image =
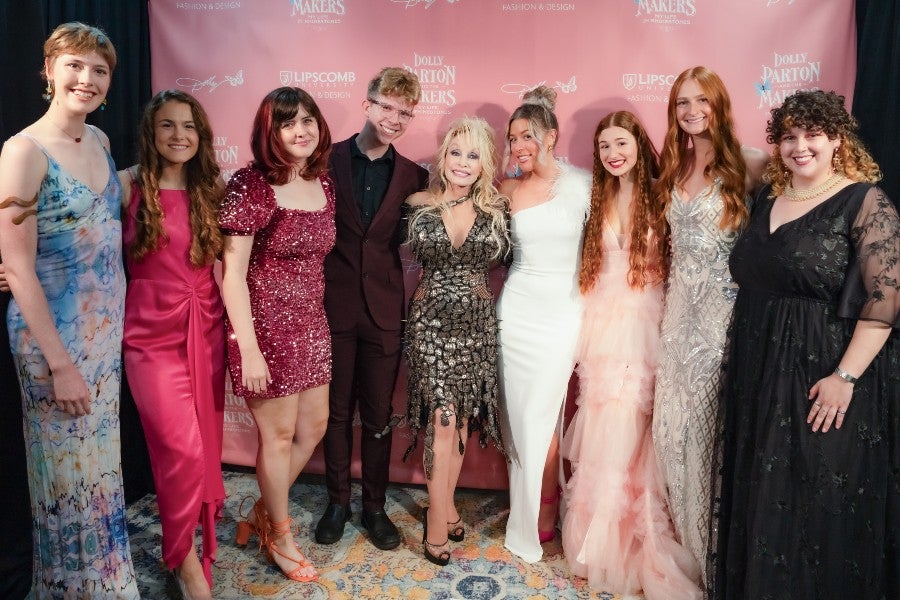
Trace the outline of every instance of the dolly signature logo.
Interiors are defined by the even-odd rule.
[[[430,8],[437,0],[391,0],[395,3],[404,4],[406,9],[412,8],[424,3],[426,10]],[[448,4],[453,4],[461,0],[446,0]]]
[[[521,98],[528,92],[542,85],[546,85],[546,80],[544,80],[532,85],[526,84],[508,83],[501,86],[501,92],[516,95]],[[576,76],[572,75],[567,82],[562,82],[557,80],[553,88],[558,89],[561,93],[568,94],[577,91]]]
[[[204,89],[208,89],[208,93],[212,93],[220,86],[227,83],[234,87],[240,86],[244,83],[243,76],[243,70],[241,69],[232,76],[225,75],[222,81],[218,81],[214,74],[205,80],[200,80],[191,78],[183,77],[176,79],[176,85],[189,88],[192,93],[196,93]]]
[[[784,0],[767,0],[766,8],[767,6],[767,8],[780,3]],[[795,0],[787,0],[787,5],[793,4]]]

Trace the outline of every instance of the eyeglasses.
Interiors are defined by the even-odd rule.
[[[385,115],[390,118],[396,115],[398,116],[400,121],[404,122],[408,122],[413,119],[415,115],[410,111],[398,108],[392,105],[378,101],[372,98],[368,98],[369,102],[379,107]]]

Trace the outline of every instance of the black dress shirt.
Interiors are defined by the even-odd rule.
[[[364,227],[368,227],[381,205],[391,179],[394,165],[395,153],[393,146],[389,146],[388,149],[382,157],[372,160],[360,150],[356,143],[356,135],[351,146],[351,166],[353,190],[354,197],[360,212],[361,219]]]

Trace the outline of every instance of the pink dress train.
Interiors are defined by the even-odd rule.
[[[601,271],[592,290],[584,297],[584,313],[578,352],[580,391],[577,410],[562,440],[562,453],[573,465],[573,474],[567,485],[567,510],[563,519],[562,540],[566,559],[573,573],[588,580],[591,588],[618,594],[644,594],[648,600],[702,599],[699,567],[690,552],[678,543],[665,504],[664,490],[651,439],[652,409],[663,295],[660,283],[637,290],[628,286],[629,236],[618,236],[605,224],[603,236],[604,256]]]
[[[211,565],[216,555],[215,521],[221,517],[225,494],[221,470],[225,367],[224,308],[211,265],[196,268],[189,260],[191,240],[188,193],[180,190],[159,190],[168,241],[139,261],[132,259],[126,249],[126,262],[130,278],[125,302],[124,359],[127,378],[141,418],[150,456],[162,526],[162,556],[169,569],[181,564],[190,549],[198,522],[202,528],[202,564],[208,582],[212,585]],[[134,240],[136,209],[142,200],[135,185],[123,228],[125,247],[129,249]]]

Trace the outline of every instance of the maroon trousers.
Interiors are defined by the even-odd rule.
[[[358,406],[362,427],[361,448],[363,509],[369,512],[383,510],[388,481],[391,449],[391,431],[387,428],[392,412],[392,399],[400,358],[401,330],[383,330],[376,325],[366,309],[362,308],[354,326],[331,332],[333,360],[329,407],[329,421],[324,440],[324,453],[326,468],[326,483],[330,502],[347,506],[350,502],[350,467],[353,445],[353,415]]]

